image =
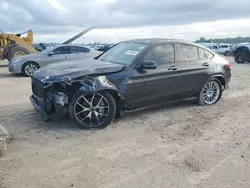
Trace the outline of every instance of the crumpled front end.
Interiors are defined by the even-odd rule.
[[[30,99],[31,103],[36,110],[41,113],[42,116],[44,121],[48,121],[52,115],[58,112],[60,112],[60,114],[66,114],[67,112],[67,107],[69,103],[69,99],[64,90],[66,89],[60,83],[50,84],[44,83],[37,79],[33,77],[32,78],[32,90],[33,94],[30,97]]]
[[[48,82],[48,78],[42,80],[32,77],[32,91],[33,93],[30,98],[31,103],[36,110],[41,113],[44,121],[49,121],[53,114],[64,115],[68,115],[69,111],[69,107],[75,93],[78,91],[85,93],[92,93],[97,92],[101,90],[107,89],[116,90],[114,86],[106,80],[106,76],[99,76],[95,77],[89,76],[84,76],[74,80],[68,79],[61,79],[56,82]]]

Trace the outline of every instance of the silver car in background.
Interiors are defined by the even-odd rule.
[[[33,72],[39,69],[40,68],[52,63],[54,63],[68,60],[73,59],[78,59],[93,58],[97,56],[102,53],[94,49],[89,48],[84,46],[76,45],[70,45],[66,44],[68,45],[57,45],[53,47],[49,48],[46,49],[38,54],[31,54],[14,58],[10,61],[9,62],[8,66],[9,70],[9,72],[14,73],[21,73],[26,76],[32,76]]]

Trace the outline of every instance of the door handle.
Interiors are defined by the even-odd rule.
[[[208,67],[209,65],[210,64],[206,62],[201,65],[204,67]]]
[[[175,66],[172,66],[168,68],[168,70],[173,71],[179,69]]]

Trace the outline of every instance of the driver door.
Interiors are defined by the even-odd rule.
[[[137,67],[144,62],[149,61],[154,61],[157,65],[157,69],[146,69],[142,71],[135,70],[134,74],[128,78],[127,83],[130,83],[127,87],[128,91],[126,92],[127,96],[125,96],[128,100],[133,108],[139,108],[149,106],[168,101],[173,99],[177,91],[178,83],[180,80],[180,72],[175,62],[175,51],[174,44],[164,43],[153,47],[146,53],[142,60],[138,63]]]
[[[45,63],[44,61],[44,66],[49,64],[58,62],[68,60],[70,59],[70,48],[67,46],[61,46],[63,47],[59,47],[53,50],[51,54],[48,55],[48,59],[47,59]]]

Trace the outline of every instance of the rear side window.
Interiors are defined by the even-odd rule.
[[[176,60],[179,62],[194,61],[198,60],[198,48],[195,46],[183,44],[176,44]]]
[[[203,59],[201,60],[206,59],[211,59],[213,56],[213,54],[204,49],[200,48],[198,48],[199,55],[199,59]]]
[[[144,56],[143,60],[150,60],[155,62],[159,65],[163,65],[168,63],[172,63],[174,62],[175,54],[174,49],[174,45],[172,44],[163,44],[154,47],[148,51],[148,53]]]
[[[84,47],[74,46],[69,47],[71,48],[71,53],[86,53],[90,51],[90,49]]]
[[[53,54],[69,54],[70,52],[70,48],[65,46],[64,47],[60,47],[56,48],[53,52],[55,53]]]

